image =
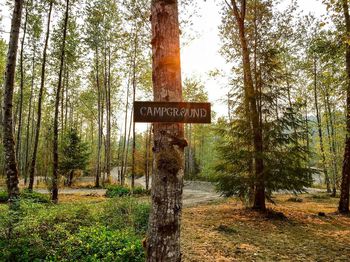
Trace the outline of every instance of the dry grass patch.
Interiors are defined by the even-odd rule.
[[[230,199],[223,203],[212,204],[185,209],[183,214],[182,243],[184,261],[349,261],[350,251],[350,218],[335,214],[337,199],[329,198],[316,199],[306,195],[299,196],[304,201],[296,203],[288,201],[291,195],[280,195],[275,200],[278,205],[268,205],[274,211],[268,215],[259,213],[245,208],[235,199]],[[319,216],[319,212],[324,212],[327,216]],[[283,212],[286,218],[281,217],[279,212]]]

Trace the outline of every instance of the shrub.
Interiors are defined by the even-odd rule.
[[[133,191],[133,194],[136,195],[150,195],[151,191],[149,190],[147,190],[142,187],[135,187]]]
[[[130,189],[126,187],[119,185],[111,185],[107,187],[106,196],[107,197],[111,198],[115,197],[119,197],[126,196],[130,194]]]
[[[21,199],[27,200],[31,201],[35,203],[51,203],[51,202],[48,195],[43,194],[35,192],[31,192],[27,190],[23,190],[20,194]],[[0,203],[6,203],[8,200],[8,193],[5,191],[0,191]]]
[[[150,214],[150,205],[147,203],[142,203],[138,202],[131,198],[121,198],[123,199],[112,200],[107,202],[102,213],[101,220],[105,222],[105,225],[113,229],[121,230],[127,228],[132,228],[137,233],[144,233],[147,231],[149,212]]]
[[[50,260],[57,261],[118,261],[122,262],[133,261],[144,261],[145,257],[142,245],[141,240],[130,231],[113,231],[104,226],[97,226],[93,227],[82,227],[77,234],[71,236],[66,240],[61,242],[58,249],[50,256]]]
[[[8,199],[8,193],[5,191],[0,191],[0,203],[6,203]]]

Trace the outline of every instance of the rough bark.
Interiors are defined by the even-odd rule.
[[[145,243],[147,255],[147,261],[181,261],[180,242],[180,222],[182,207],[182,196],[184,165],[184,150],[183,146],[185,145],[183,124],[172,124],[154,123],[154,170],[152,182],[152,208],[150,216],[148,236]],[[153,82],[154,101],[182,101],[182,92],[180,62],[179,29],[177,0],[153,0],[151,7],[153,70],[152,78]]]
[[[346,113],[346,132],[347,130],[346,138],[344,156],[342,173],[342,177],[340,198],[339,205],[338,209],[340,213],[349,213],[349,199],[350,177],[350,45],[346,42],[346,62],[347,84],[347,97],[346,102],[347,100]],[[345,21],[347,39],[350,34],[350,21],[348,1],[346,0],[342,0],[342,3]]]
[[[23,0],[15,0],[15,2],[11,24],[11,29],[7,59],[4,92],[4,98],[3,109],[4,113],[3,126],[3,138],[5,158],[5,170],[7,178],[7,185],[10,207],[15,207],[16,199],[19,197],[18,178],[18,172],[15,151],[15,146],[13,130],[12,110],[13,104],[13,96],[15,73],[18,44],[19,35],[23,5]]]
[[[237,24],[242,53],[244,77],[244,87],[245,97],[249,106],[249,118],[250,118],[253,136],[254,157],[255,189],[253,208],[259,210],[266,210],[265,199],[265,190],[264,167],[262,156],[263,151],[262,130],[261,126],[259,123],[259,113],[257,107],[257,102],[255,90],[252,75],[252,71],[250,61],[250,52],[249,52],[245,29],[246,4],[246,0],[241,0],[240,8],[239,9],[235,0],[231,0],[231,8]]]
[[[67,29],[69,10],[69,0],[66,0],[66,7],[64,24],[61,54],[60,59],[60,63],[58,80],[58,84],[56,92],[55,106],[54,123],[53,156],[53,167],[52,190],[52,201],[57,204],[58,200],[58,184],[59,180],[58,167],[58,126],[59,110],[60,96],[62,85],[62,76],[64,63]]]
[[[51,14],[52,12],[53,1],[50,1],[49,7],[49,11],[48,16],[45,41],[43,53],[43,56],[41,72],[41,82],[39,92],[38,100],[37,117],[36,130],[34,142],[33,153],[30,166],[29,178],[29,186],[28,188],[31,192],[33,189],[34,179],[36,167],[37,152],[38,148],[41,123],[42,107],[43,93],[45,86],[46,61],[47,59],[47,50],[50,33]]]

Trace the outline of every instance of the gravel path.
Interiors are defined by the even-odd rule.
[[[185,181],[184,185],[183,196],[183,203],[185,207],[192,206],[199,204],[202,204],[217,200],[221,198],[220,194],[216,193],[214,189],[213,185],[207,182],[193,181],[189,182]],[[83,195],[84,196],[102,196],[106,194],[106,189],[97,189],[79,188],[77,189],[65,188],[60,190],[59,189],[59,194]],[[35,191],[40,193],[49,194],[49,191],[46,189],[34,189]],[[135,180],[135,184],[142,186],[144,185],[144,181],[141,177],[141,179]]]

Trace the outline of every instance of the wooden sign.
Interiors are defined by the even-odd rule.
[[[185,123],[211,123],[211,103],[168,102],[149,102],[135,101],[134,106],[134,122],[161,122],[172,123],[176,122]]]

